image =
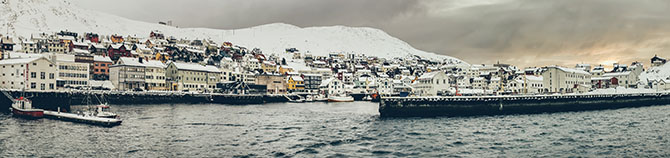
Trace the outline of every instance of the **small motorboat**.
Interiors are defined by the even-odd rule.
[[[341,96],[334,95],[336,96],[332,96],[328,97],[328,102],[353,102],[354,100],[355,99],[351,96],[345,95],[339,95]]]
[[[11,109],[13,116],[26,118],[33,119],[42,118],[44,115],[44,110],[42,109],[37,109],[32,107],[32,101],[29,100],[22,97],[18,98],[20,99],[13,100],[12,104]]]

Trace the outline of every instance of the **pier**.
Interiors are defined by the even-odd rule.
[[[670,93],[665,92],[663,93],[642,93],[620,94],[579,94],[557,95],[530,95],[508,96],[466,96],[444,97],[390,97],[382,98],[379,107],[380,117],[424,117],[447,116],[472,116],[495,115],[524,114],[550,113],[557,112],[580,111],[624,108],[657,105],[666,105],[670,104]]]

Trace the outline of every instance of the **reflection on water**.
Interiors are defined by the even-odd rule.
[[[6,114],[0,114],[0,157],[34,156],[117,157],[123,156],[144,157],[209,157],[213,156],[236,157],[298,156],[303,157],[344,157],[348,156],[363,157],[392,157],[396,156],[423,157],[441,157],[452,156],[485,157],[498,156],[517,157],[536,156],[553,157],[582,156],[599,157],[608,156],[612,157],[631,156],[635,157],[670,156],[668,149],[670,136],[670,106],[660,106],[599,111],[528,115],[452,118],[423,118],[381,119],[377,111],[377,104],[365,102],[348,103],[295,103],[239,106],[217,105],[114,105],[112,110],[125,118],[121,126],[106,128],[45,119],[37,120],[26,120],[13,118]]]

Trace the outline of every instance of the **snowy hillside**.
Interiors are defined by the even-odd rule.
[[[670,63],[666,63],[666,64],[656,67],[652,67],[647,70],[639,75],[640,82],[644,85],[647,85],[648,81],[660,80],[664,79],[666,80],[670,80]]]
[[[369,56],[375,56],[388,58],[415,55],[427,58],[452,61],[457,63],[462,61],[455,58],[417,50],[405,42],[389,35],[383,31],[371,28],[337,26],[323,27],[312,27],[302,28],[287,24],[277,23],[236,30],[224,30],[201,28],[177,28],[158,24],[136,21],[113,15],[80,8],[75,4],[61,0],[6,0],[0,7],[0,32],[11,36],[29,38],[30,34],[44,32],[49,33],[67,30],[80,33],[92,32],[104,35],[132,35],[140,37],[148,37],[151,30],[159,30],[168,35],[174,36],[178,38],[197,39],[207,38],[217,42],[229,41],[235,44],[251,48],[256,47],[261,49],[265,53],[275,53],[282,52],[287,48],[296,48],[302,52],[309,52],[315,55],[326,55],[331,52],[363,53]]]

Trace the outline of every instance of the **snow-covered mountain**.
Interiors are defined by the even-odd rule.
[[[126,18],[81,8],[70,2],[62,0],[4,0],[0,7],[0,33],[16,37],[30,38],[30,34],[43,32],[50,33],[66,30],[82,33],[87,32],[92,32],[104,35],[131,35],[141,37],[148,37],[151,30],[158,30],[168,35],[179,38],[196,39],[210,39],[216,42],[230,41],[235,44],[251,48],[260,48],[265,53],[274,53],[283,52],[287,48],[296,48],[303,52],[309,52],[315,55],[326,55],[331,52],[363,53],[369,56],[375,56],[389,58],[416,55],[426,58],[466,63],[456,58],[423,51],[414,48],[405,42],[389,35],[383,31],[377,29],[361,27],[331,26],[327,27],[310,27],[302,28],[292,25],[279,23],[263,25],[249,28],[232,30],[225,30],[202,28],[179,28],[157,24],[131,20]]]

